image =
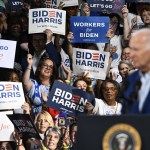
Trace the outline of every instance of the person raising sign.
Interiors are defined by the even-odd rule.
[[[95,106],[94,106],[89,102],[87,102],[85,107],[89,114],[98,115],[117,115],[121,114],[121,110],[122,106],[121,103],[117,102],[120,88],[119,83],[115,82],[117,81],[111,80],[106,80],[102,83],[101,87],[101,91],[100,91],[102,96],[100,97],[103,99],[99,99],[95,98]]]
[[[42,58],[48,57],[54,61],[56,63],[57,67],[60,66],[61,62],[61,57],[54,45],[52,41],[53,36],[53,32],[49,29],[47,29],[42,32],[44,33],[39,33],[31,34],[29,37],[29,41],[26,46],[21,45],[23,46],[21,47],[33,55],[31,70],[30,77],[34,79],[35,78],[35,74],[37,67],[39,63]],[[23,73],[26,70],[28,63],[26,60],[27,58],[25,57],[23,58],[22,59],[22,64]]]
[[[42,105],[44,101],[43,96],[48,96],[50,87],[51,85],[57,77],[58,74],[57,69],[55,62],[52,60],[48,58],[44,58],[39,62],[35,75],[35,80],[31,79],[30,80],[30,75],[33,59],[31,54],[29,54],[28,53],[27,58],[28,65],[23,77],[23,81],[25,88],[28,93],[29,98],[30,98],[33,111],[36,116],[41,110],[42,112]]]

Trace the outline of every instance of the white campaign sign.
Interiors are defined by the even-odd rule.
[[[0,112],[0,138],[1,136],[0,141],[14,141],[12,133],[14,130],[14,126],[10,120],[7,116],[7,115]]]
[[[59,6],[60,2],[63,2],[65,4],[64,7],[74,6],[78,6],[79,2],[78,4],[78,0],[57,0],[57,6]]]
[[[12,82],[0,82],[0,110],[9,109],[16,109],[21,108],[21,107],[24,103],[25,101],[23,89],[22,87],[22,83]]]
[[[5,68],[12,68],[14,67],[14,63],[16,48],[16,41],[4,40],[0,39],[0,67]]]
[[[29,34],[36,33],[42,33],[45,29],[49,29],[53,31],[51,32],[58,34],[65,35],[66,19],[66,11],[62,10],[46,8],[41,8],[37,9],[30,9],[29,12]]]
[[[109,61],[109,57],[110,53],[108,52],[101,52],[96,50],[92,50],[84,49],[74,48],[73,51],[73,72],[75,75],[79,75],[84,73],[82,72],[89,72],[89,73],[88,77],[105,80],[107,72],[108,65]]]

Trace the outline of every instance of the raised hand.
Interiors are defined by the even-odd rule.
[[[84,3],[83,11],[85,14],[85,16],[90,16],[90,8],[88,4],[89,3]]]
[[[58,9],[62,10],[63,6],[64,8],[65,3],[61,1],[58,6]]]
[[[31,108],[29,104],[25,102],[21,107],[25,112],[25,114],[30,114],[30,112]]]
[[[93,109],[94,109],[94,107],[90,102],[86,102],[85,108],[89,114],[92,113]]]
[[[74,39],[73,33],[71,32],[69,32],[67,36],[68,41],[72,40],[73,39]]]
[[[32,55],[31,54],[27,54],[27,59],[28,65],[31,65],[31,67],[33,62]]]
[[[128,15],[129,11],[127,7],[127,5],[124,5],[122,9],[122,14],[123,18],[126,18]]]
[[[46,33],[47,38],[47,42],[51,42],[52,41],[53,33],[50,29],[45,29],[47,30],[44,30],[45,35]]]

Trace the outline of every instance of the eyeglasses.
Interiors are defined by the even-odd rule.
[[[114,87],[104,87],[103,90],[106,91],[110,91],[108,90],[112,91],[115,91],[117,89]]]
[[[130,55],[130,53],[121,53],[124,55]]]
[[[53,69],[53,65],[43,64],[42,67],[48,69]]]

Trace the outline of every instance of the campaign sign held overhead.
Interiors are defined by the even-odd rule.
[[[106,12],[117,13],[121,12],[122,9],[125,4],[125,0],[87,0],[88,4],[89,4],[90,8],[91,11],[102,12]]]
[[[57,0],[57,6],[59,6],[60,2],[63,2],[64,4],[63,8],[64,7],[74,6],[78,6],[78,0]]]
[[[22,83],[12,82],[0,82],[0,110],[9,109],[16,109],[21,108],[21,107],[24,103],[25,101],[23,89],[22,87]]]
[[[73,16],[70,20],[70,28],[71,32],[73,32],[74,39],[72,40],[70,40],[70,42],[75,43],[96,43],[100,42],[104,43],[108,43],[108,38],[106,38],[106,34],[109,28],[109,18],[107,17],[82,17]]]
[[[83,72],[89,72],[89,76],[88,77],[105,80],[107,72],[108,65],[109,61],[109,57],[110,53],[108,52],[103,52],[95,50],[91,50],[85,49],[74,48],[73,51],[73,73],[77,75],[83,74]]]
[[[42,33],[45,29],[49,29],[53,31],[51,32],[58,34],[65,35],[66,19],[66,11],[57,9],[44,8],[41,8],[37,9],[30,9],[29,12],[29,34],[34,33]]]
[[[79,89],[77,89],[74,87],[68,85],[64,83],[62,83],[56,80],[54,83],[50,92],[50,95],[48,100],[46,104],[47,107],[53,108],[59,111],[63,112],[72,116],[78,116],[80,114],[84,114],[85,112],[84,107],[87,101],[94,103],[95,100],[94,100],[93,96]]]
[[[11,70],[14,66],[14,62],[16,49],[16,41],[4,40],[1,39],[0,42],[0,67],[5,68],[11,68]]]
[[[9,7],[10,5],[11,10],[17,10],[23,8],[23,0],[9,0],[8,3]]]
[[[18,133],[22,135],[22,138],[26,140],[30,138],[34,138],[41,139],[41,138],[34,124],[34,123],[31,118],[29,114],[15,114],[11,115],[7,115],[8,117],[11,121],[16,129],[17,129]]]

